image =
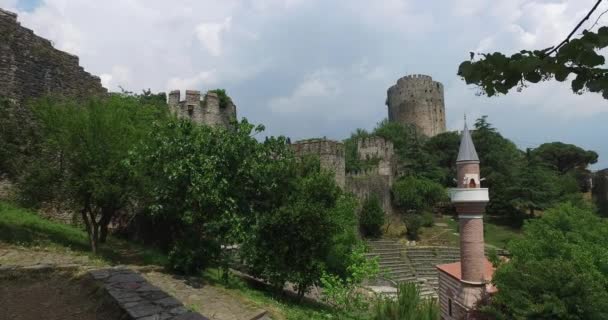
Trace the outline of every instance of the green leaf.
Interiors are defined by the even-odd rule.
[[[583,76],[580,73],[572,82],[572,88],[573,92],[577,93],[581,91],[583,88],[587,79]]]

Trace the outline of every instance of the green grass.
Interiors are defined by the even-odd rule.
[[[49,250],[74,252],[89,255],[95,262],[112,264],[165,265],[167,261],[166,256],[155,250],[146,248],[123,240],[110,237],[107,243],[101,246],[98,256],[93,256],[90,252],[87,233],[81,228],[44,219],[32,211],[20,208],[8,202],[0,201],[0,242],[27,247],[39,247]],[[298,302],[295,298],[284,296],[276,296],[267,288],[257,283],[249,282],[232,275],[227,283],[222,281],[216,269],[211,269],[204,272],[203,277],[209,284],[221,288],[233,297],[243,303],[252,304],[270,312],[274,319],[278,320],[285,319],[309,319],[313,320],[330,319],[354,319],[320,304],[311,302]]]
[[[439,244],[451,246],[459,246],[459,235],[455,235],[458,231],[458,222],[453,218],[449,216],[444,216],[435,220],[436,223],[443,223],[447,224],[447,227],[439,227],[435,226],[427,228],[421,228],[420,241],[423,244],[432,244],[431,241],[436,242],[433,244]],[[486,244],[498,248],[505,248],[510,240],[517,238],[521,236],[521,230],[507,226],[494,223],[488,219],[485,219],[484,224],[484,239]]]
[[[43,247],[51,249],[65,249],[90,255],[90,248],[87,233],[78,227],[67,225],[42,218],[34,212],[21,208],[7,202],[0,201],[0,241],[7,243],[28,247]],[[108,241],[100,247],[99,256],[94,258],[99,258],[111,264],[159,265],[165,265],[167,260],[166,256],[158,251],[144,247],[119,239],[108,237]]]
[[[264,285],[257,282],[246,281],[234,275],[229,276],[228,282],[223,281],[217,269],[208,269],[202,274],[205,281],[216,286],[222,287],[227,293],[238,299],[244,299],[248,302],[254,304],[258,307],[268,311],[273,319],[278,320],[286,319],[303,320],[307,319],[314,320],[328,319],[349,320],[360,319],[354,316],[345,314],[332,309],[321,304],[306,300],[298,302],[294,296],[281,295],[277,295],[271,292],[269,288]]]

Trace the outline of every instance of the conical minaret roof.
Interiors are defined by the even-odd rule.
[[[480,162],[474,145],[469,131],[466,122],[462,133],[457,161],[457,162],[470,161],[475,161]]]

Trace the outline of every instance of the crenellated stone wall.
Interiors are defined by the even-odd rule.
[[[322,167],[335,173],[335,180],[338,185],[343,188],[345,187],[345,164],[344,147],[343,143],[336,141],[324,139],[309,139],[298,141],[291,145],[292,150],[294,151],[295,155],[301,157],[307,155],[316,155],[319,157]]]
[[[415,126],[419,132],[429,137],[433,136],[446,131],[444,92],[443,85],[427,75],[409,75],[399,79],[396,84],[390,87],[387,92],[388,119],[392,122]]]
[[[81,97],[106,94],[107,90],[102,87],[100,79],[87,72],[80,66],[78,57],[54,48],[50,41],[35,35],[33,31],[20,25],[16,14],[0,9],[0,95],[12,100],[19,105],[31,98],[40,97],[47,94]]]
[[[180,90],[175,90],[170,92],[168,99],[168,103],[170,110],[180,118],[189,119],[196,123],[204,125],[215,126],[229,128],[237,118],[236,107],[230,98],[226,106],[220,106],[220,100],[218,94],[212,91],[207,92],[201,101],[201,92],[196,90],[186,90],[186,95],[185,100],[180,101]]]

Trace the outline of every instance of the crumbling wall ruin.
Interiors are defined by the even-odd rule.
[[[187,90],[185,100],[180,101],[180,90],[175,90],[170,92],[168,99],[168,103],[170,110],[180,118],[189,119],[197,124],[228,128],[237,120],[236,107],[233,102],[229,99],[224,107],[220,105],[220,99],[217,93],[212,91],[207,92],[201,101],[201,92],[196,90]]]
[[[0,96],[7,98],[20,105],[29,99],[43,96],[49,94],[68,96],[83,97],[106,94],[107,90],[102,87],[100,79],[87,72],[80,66],[78,57],[54,48],[50,41],[35,35],[33,31],[20,25],[16,14],[0,9]]]

